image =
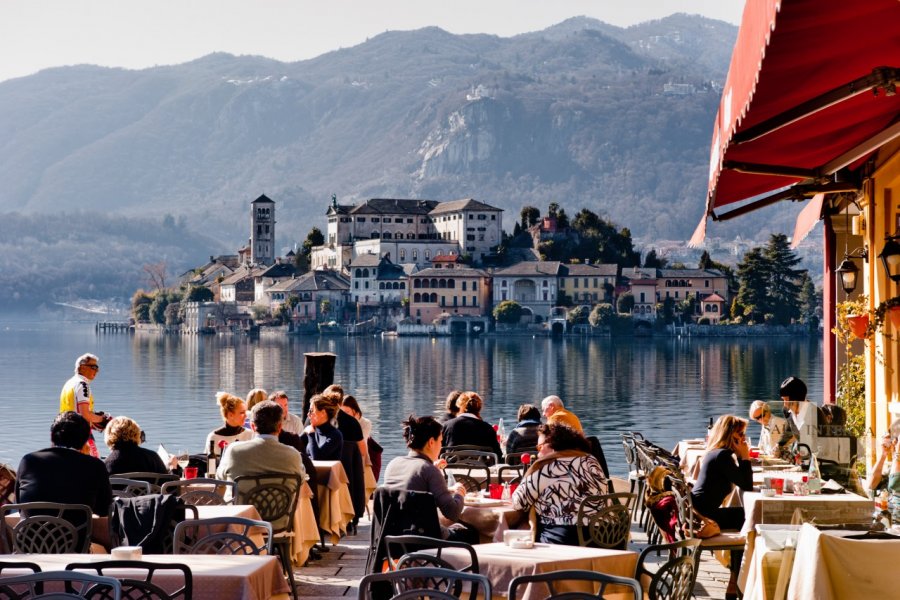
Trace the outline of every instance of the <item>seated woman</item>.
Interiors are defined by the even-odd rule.
[[[480,414],[483,407],[483,401],[477,393],[469,391],[461,394],[457,402],[460,410],[458,416],[444,423],[443,428],[443,442],[445,446],[474,445],[488,448],[497,455],[498,461],[502,459],[503,454],[498,441],[496,432],[490,424],[482,420]]]
[[[331,424],[338,411],[338,405],[326,396],[318,394],[310,398],[309,423],[301,435],[301,443],[305,446],[307,454],[314,460],[340,460],[342,455],[343,439],[340,431]]]
[[[572,545],[579,545],[576,521],[579,504],[585,496],[607,494],[607,481],[599,462],[589,453],[590,447],[586,438],[570,427],[560,424],[540,425],[537,443],[538,459],[530,466],[512,498],[513,507],[520,511],[528,511],[533,505],[537,514],[537,542]]]
[[[217,458],[221,458],[224,447],[235,441],[245,441],[253,438],[253,431],[242,426],[246,419],[247,409],[244,400],[236,396],[223,392],[217,392],[216,401],[219,406],[222,417],[224,421],[224,426],[208,434],[204,448],[208,449],[212,441]]]
[[[177,457],[173,455],[171,464],[167,467],[156,452],[140,447],[141,439],[141,430],[137,423],[128,417],[120,416],[112,419],[104,431],[104,441],[111,451],[105,462],[108,473],[114,475],[125,473],[144,472],[165,474],[177,468]]]
[[[749,447],[746,435],[747,421],[732,415],[722,415],[716,422],[711,431],[706,454],[702,460],[700,472],[691,494],[694,509],[702,515],[716,521],[722,530],[739,530],[743,525],[745,516],[743,507],[721,507],[722,503],[736,485],[743,490],[751,490],[753,485],[752,467],[749,458]]]
[[[523,404],[518,408],[517,415],[518,423],[508,436],[506,444],[506,450],[508,454],[530,450],[536,448],[539,433],[538,430],[541,424],[541,414],[538,408],[531,404]]]
[[[750,418],[759,423],[761,427],[761,432],[758,444],[759,451],[765,455],[776,456],[780,454],[779,443],[787,429],[787,421],[783,417],[777,416],[772,414],[771,409],[767,402],[760,400],[756,400],[751,405],[749,412]]]
[[[384,481],[386,487],[431,493],[438,509],[448,520],[457,522],[464,507],[465,487],[460,483],[449,489],[442,473],[433,463],[438,460],[442,444],[442,427],[432,416],[417,417],[411,415],[403,424],[403,435],[409,450],[408,455],[395,458],[386,467]],[[478,543],[478,532],[461,523],[455,523],[449,529],[442,529],[443,538],[473,543]]]
[[[463,392],[459,390],[452,390],[446,398],[445,403],[446,413],[440,421],[444,423],[458,416],[459,408],[457,402],[460,396]]]
[[[886,490],[888,498],[888,509],[892,514],[892,519],[894,523],[900,522],[900,438],[892,438],[890,430],[881,438],[880,451],[875,465],[871,471],[865,485],[866,490],[872,492],[876,497],[884,495]],[[887,473],[884,473],[886,458],[891,451],[894,455]],[[892,431],[899,425],[895,423],[891,427]]]

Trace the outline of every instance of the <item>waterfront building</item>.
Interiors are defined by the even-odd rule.
[[[350,286],[348,280],[339,272],[332,270],[316,270],[277,282],[265,290],[269,306],[274,311],[291,297],[298,299],[291,316],[295,323],[317,322],[325,318],[337,320],[341,320],[348,303]],[[327,312],[323,310],[323,303],[326,299]]]
[[[564,266],[559,261],[531,261],[520,263],[493,271],[493,296],[495,304],[507,300],[513,300],[520,304],[526,314],[530,314],[536,322],[543,322],[548,318],[552,309],[557,303],[560,279]]]
[[[636,267],[622,274],[628,281],[630,291],[634,298],[634,305],[632,314],[635,319],[655,321],[657,312],[656,307],[658,300],[658,281],[656,269],[644,269]]]
[[[258,304],[269,305],[269,299],[266,293],[267,289],[280,281],[292,278],[297,274],[297,270],[293,263],[281,259],[277,259],[275,264],[256,273],[254,277],[254,296],[253,303]]]
[[[276,253],[275,248],[275,203],[263,194],[251,202],[251,227],[250,250],[250,263],[256,265],[273,265]]]
[[[232,302],[248,304],[254,303],[255,295],[255,277],[265,272],[264,268],[253,267],[248,265],[242,265],[222,281],[219,286],[219,294],[221,302]]]
[[[409,316],[416,324],[428,324],[445,314],[449,316],[486,316],[491,308],[490,276],[486,271],[468,267],[459,267],[452,269],[426,268],[409,276]]]
[[[615,303],[614,292],[619,270],[618,264],[566,264],[560,269],[559,290],[573,305],[582,305],[593,306],[599,303]]]
[[[712,294],[716,294],[722,297],[725,302],[728,298],[728,285],[727,278],[720,271],[709,269],[657,269],[658,285],[658,301],[671,297],[678,301],[693,297],[698,300],[703,300]]]

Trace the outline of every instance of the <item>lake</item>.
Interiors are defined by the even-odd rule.
[[[755,399],[777,400],[778,384],[789,375],[799,376],[809,384],[809,399],[822,403],[822,363],[820,338],[779,337],[750,339],[664,338],[606,339],[507,337],[501,338],[261,337],[166,336],[153,334],[95,333],[92,324],[0,321],[0,369],[8,383],[0,404],[8,422],[0,444],[0,460],[15,467],[23,454],[49,445],[49,426],[57,412],[60,388],[73,372],[74,360],[85,351],[99,355],[101,368],[92,386],[97,410],[134,418],[147,432],[147,448],[163,443],[171,452],[183,447],[200,454],[207,432],[222,425],[213,394],[220,389],[244,396],[253,387],[287,390],[294,412],[301,412],[304,352],[334,352],[337,356],[335,380],[358,399],[366,416],[372,420],[376,439],[385,447],[385,460],[405,452],[399,422],[411,413],[442,415],[445,395],[453,388],[476,390],[485,400],[484,418],[494,424],[501,417],[510,429],[520,403],[539,403],[544,396],[555,393],[579,416],[587,432],[601,438],[612,474],[626,473],[619,433],[633,429],[669,449],[682,437],[704,437],[708,419],[729,412],[746,418],[749,405]],[[758,425],[750,423],[751,437],[758,438]],[[98,445],[106,453],[101,434]]]

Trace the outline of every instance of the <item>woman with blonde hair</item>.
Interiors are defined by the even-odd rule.
[[[707,452],[702,461],[700,473],[691,494],[694,509],[701,514],[715,521],[722,530],[739,530],[743,525],[745,515],[743,507],[720,507],[735,485],[748,492],[753,486],[751,464],[749,458],[749,447],[746,435],[747,420],[731,415],[724,415],[719,417],[712,429],[707,447]]]
[[[482,420],[481,413],[483,406],[483,400],[478,394],[472,391],[467,391],[460,395],[457,402],[459,409],[458,416],[445,422],[443,428],[443,443],[446,447],[465,445],[481,446],[490,449],[498,458],[498,463],[503,457],[496,432],[490,424]]]
[[[780,449],[779,444],[787,429],[787,423],[785,418],[771,414],[771,409],[767,402],[760,400],[756,400],[751,405],[749,412],[750,418],[760,424],[761,430],[758,447],[763,454],[770,455],[780,455]]]
[[[147,472],[164,474],[169,472],[159,455],[151,450],[140,447],[142,440],[142,430],[135,421],[125,416],[120,416],[112,419],[104,430],[104,441],[111,451],[104,462],[110,475],[138,472]],[[172,468],[178,467],[173,456]]]
[[[225,392],[217,392],[216,399],[224,422],[224,426],[208,434],[204,448],[208,450],[212,441],[217,458],[221,456],[225,446],[235,441],[243,441],[252,439],[253,431],[243,426],[246,419],[247,410],[246,403],[241,398]]]

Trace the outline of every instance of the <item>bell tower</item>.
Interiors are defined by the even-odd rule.
[[[275,249],[275,203],[264,194],[251,202],[251,232],[250,243],[251,263],[257,265],[274,265]]]

